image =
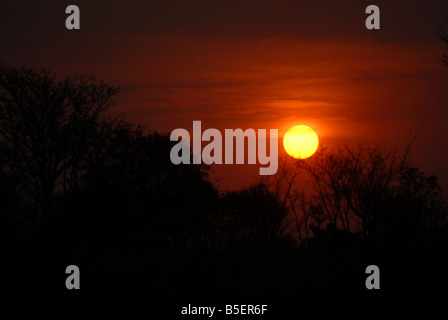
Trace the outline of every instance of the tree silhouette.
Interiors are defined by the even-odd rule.
[[[83,76],[72,78],[68,77],[60,80],[48,70],[38,70],[24,66],[16,68],[5,65],[0,65],[0,141],[4,156],[3,163],[3,169],[18,179],[25,181],[31,186],[32,196],[40,209],[40,214],[44,217],[50,211],[53,201],[54,193],[70,185],[76,185],[79,172],[78,167],[88,148],[90,142],[96,134],[99,120],[102,114],[112,103],[111,97],[116,94],[119,90],[104,83],[96,83],[93,77]]]
[[[413,167],[409,167],[400,174],[397,183],[392,188],[388,198],[385,200],[382,212],[379,216],[380,231],[385,239],[396,242],[400,241],[415,242],[428,240],[430,233],[441,229],[446,226],[448,214],[446,204],[442,190],[438,185],[436,176],[427,176],[417,168]]]
[[[113,248],[149,248],[156,250],[186,249],[210,246],[212,235],[210,223],[218,194],[207,178],[207,167],[196,165],[175,165],[171,163],[169,155],[173,143],[168,136],[153,132],[147,132],[144,128],[121,119],[103,120],[97,139],[92,144],[84,165],[84,172],[80,180],[79,188],[68,193],[61,203],[60,209],[70,222],[73,237],[79,237],[79,230],[84,230],[88,243]],[[101,229],[101,237],[97,236]]]
[[[287,199],[290,221],[295,224],[300,243],[307,244],[311,237],[328,226],[329,230],[341,230],[347,233],[358,232],[365,238],[376,240],[391,239],[392,235],[402,239],[420,239],[425,232],[443,227],[446,223],[447,214],[445,201],[441,189],[438,185],[436,177],[428,177],[417,168],[413,167],[409,158],[410,145],[402,153],[390,149],[385,145],[361,145],[338,147],[332,150],[321,148],[313,158],[302,160],[284,159],[288,163],[279,165],[278,177],[270,185],[275,194],[280,194],[279,199]],[[314,192],[307,198],[299,185],[292,185],[299,174],[307,174]]]
[[[399,154],[390,151],[380,146],[359,145],[354,147],[345,146],[325,155],[320,153],[310,162],[302,163],[304,168],[312,177],[314,181],[314,186],[322,208],[330,223],[340,227],[345,231],[351,232],[353,220],[353,216],[360,219],[363,236],[376,237],[378,212],[380,205],[388,194],[391,185],[404,169],[407,163],[407,153]]]

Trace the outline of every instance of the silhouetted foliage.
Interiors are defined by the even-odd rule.
[[[408,148],[402,154],[379,146],[358,145],[351,147],[347,146],[332,150],[322,149],[312,158],[295,164],[310,176],[314,193],[308,198],[301,193],[289,192],[290,208],[302,243],[307,242],[312,234],[316,235],[316,231],[327,229],[327,224],[333,229],[339,229],[345,232],[360,232],[363,237],[375,240],[382,240],[394,238],[419,240],[427,231],[443,227],[446,223],[447,214],[446,205],[440,188],[435,177],[428,177],[417,168],[411,166]],[[286,171],[297,170],[290,167],[284,167]]]
[[[217,193],[207,178],[207,170],[202,166],[176,166],[171,163],[169,153],[172,143],[168,136],[155,133],[144,133],[143,128],[121,121],[105,121],[102,125],[102,137],[97,146],[89,154],[85,170],[79,190],[68,195],[70,205],[62,211],[72,212],[73,219],[79,221],[79,229],[84,229],[91,244],[96,241],[95,245],[106,246],[113,249],[135,247],[151,248],[156,250],[183,249],[208,246],[211,242],[210,212],[216,201]],[[97,233],[101,230],[101,241],[97,241]],[[76,218],[80,212],[84,215],[83,219]]]
[[[443,197],[441,188],[437,185],[437,178],[433,176],[428,177],[416,167],[409,167],[398,176],[398,183],[392,188],[391,193],[384,203],[383,210],[379,218],[380,228],[383,237],[391,241],[398,241],[415,242],[427,240],[431,233],[442,228],[446,225],[448,213],[445,200]]]
[[[111,104],[111,97],[117,93],[117,89],[102,83],[96,83],[92,77],[84,76],[59,80],[49,70],[37,70],[25,67],[14,68],[6,65],[0,65],[0,141],[3,152],[3,169],[18,179],[25,181],[29,184],[32,198],[40,207],[40,212],[48,213],[51,209],[54,193],[61,187],[65,188],[69,184],[76,184],[79,164],[88,150],[91,140],[95,138],[99,120],[101,115]]]
[[[448,36],[444,28],[438,28],[437,32],[437,36],[448,46]],[[448,54],[445,54],[444,53],[442,62],[447,66],[448,66]]]
[[[245,246],[251,247],[256,246],[266,247],[274,244],[282,238],[283,234],[283,222],[287,214],[287,210],[275,195],[268,190],[264,184],[259,184],[248,189],[237,192],[231,192],[224,195],[222,199],[222,215],[220,218],[220,233],[224,234],[224,243],[228,245]]]
[[[120,117],[110,118],[106,112],[117,89],[86,76],[59,80],[50,71],[21,67],[17,68],[1,65],[0,70],[0,200],[2,204],[0,219],[1,247],[8,262],[3,274],[20,274],[12,278],[10,288],[32,288],[51,287],[45,280],[74,262],[84,264],[97,287],[88,289],[102,294],[129,293],[130,283],[143,283],[140,288],[153,287],[152,295],[168,298],[183,296],[203,297],[211,291],[216,296],[255,297],[321,294],[320,288],[338,288],[359,292],[358,282],[344,283],[333,277],[334,273],[347,277],[363,268],[369,253],[378,256],[386,244],[392,246],[391,252],[422,246],[419,250],[426,252],[427,247],[443,253],[447,243],[447,211],[444,197],[435,177],[429,177],[411,164],[408,149],[401,153],[381,147],[368,145],[346,146],[331,150],[322,148],[312,158],[305,160],[281,159],[277,175],[260,179],[259,183],[243,190],[220,193],[209,180],[208,165],[173,165],[169,156],[173,144],[168,135],[154,132]],[[30,265],[44,274],[34,279],[27,274]],[[54,278],[53,287],[60,288],[59,278]],[[326,294],[340,296],[331,289]],[[305,176],[309,189],[304,187]]]

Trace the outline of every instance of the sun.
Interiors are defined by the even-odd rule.
[[[291,156],[297,159],[305,159],[313,155],[316,151],[318,147],[319,143],[319,139],[315,131],[311,128],[305,125],[297,125],[289,129],[284,136],[283,141],[283,145],[286,152]]]

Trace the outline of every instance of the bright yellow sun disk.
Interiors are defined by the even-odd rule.
[[[317,149],[319,144],[319,140],[317,135],[315,131],[311,128],[307,126],[303,125],[297,125],[289,129],[284,136],[283,141],[284,148],[287,153],[291,156],[297,159],[303,159],[307,158],[311,156],[315,153]]]

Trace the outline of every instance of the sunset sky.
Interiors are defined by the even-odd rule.
[[[191,130],[193,120],[201,120],[204,128],[279,129],[280,136],[294,124],[305,124],[314,128],[323,144],[329,146],[365,141],[370,142],[384,139],[405,143],[419,126],[420,132],[414,148],[414,162],[428,174],[437,174],[443,188],[448,191],[448,68],[441,63],[442,57],[448,49],[436,35],[437,27],[448,29],[448,2],[443,0],[393,1],[331,0],[309,1],[290,0],[276,1],[245,1],[241,0],[211,1],[48,1],[42,2],[17,0],[0,6],[0,62],[48,68],[62,76],[87,73],[121,88],[113,113],[124,113],[128,119],[145,125],[154,130],[167,133],[178,127]],[[239,170],[226,168],[220,172],[222,188],[238,188],[253,180],[252,170],[243,176]],[[78,5],[81,12],[81,30],[68,31],[65,27],[65,7],[70,4]],[[376,4],[381,9],[381,29],[368,31],[365,27],[365,7]]]

